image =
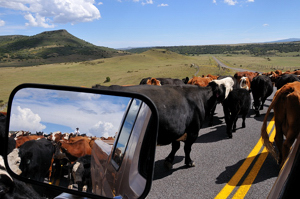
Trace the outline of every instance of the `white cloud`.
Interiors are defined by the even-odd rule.
[[[23,108],[23,110],[19,105],[16,110],[17,110],[15,114],[12,114],[10,122],[10,129],[15,130],[21,130],[33,132],[37,131],[41,131],[46,128],[46,126],[41,124],[41,118],[39,115],[32,112],[31,109],[27,108]]]
[[[265,27],[269,26],[269,24],[263,24],[264,28]]]
[[[161,3],[163,4],[159,4],[158,7],[166,7],[170,5],[167,4]]]
[[[103,137],[108,138],[106,137],[111,137],[115,136],[116,132],[116,128],[114,128],[113,124],[109,122],[104,122],[100,121],[94,125],[89,131],[89,133],[94,134],[92,135],[97,135],[99,137]]]
[[[151,4],[153,4],[153,0],[147,0],[144,2],[142,2],[142,5]]]
[[[254,2],[254,0],[247,0],[247,2]]]
[[[103,2],[99,2],[98,5],[103,5]]]
[[[229,5],[234,5],[238,3],[237,1],[233,0],[224,0],[224,4],[225,3]]]
[[[101,17],[100,12],[96,7],[94,0],[8,0],[0,0],[0,7],[2,7],[19,11],[23,11],[25,20],[28,20],[27,26],[35,26],[48,28],[52,28],[57,23],[63,23],[61,24],[69,23],[73,24],[83,22],[87,22],[92,21]]]
[[[216,0],[213,0],[213,3],[216,4],[217,4]]]
[[[5,25],[5,21],[4,21],[0,19],[0,27]]]

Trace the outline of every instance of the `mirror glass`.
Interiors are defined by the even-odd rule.
[[[129,138],[135,121],[141,108],[142,101],[137,99],[126,97],[80,92],[35,88],[24,88],[17,91],[14,96],[11,104],[9,126],[8,163],[13,172],[25,178],[57,186],[67,187],[71,189],[100,195],[108,191],[101,188],[97,187],[97,193],[93,191],[93,185],[90,168],[93,167],[94,162],[100,163],[103,169],[97,173],[93,173],[93,177],[105,181],[105,173],[108,168],[111,172],[110,176],[117,176],[118,168],[110,167],[108,160],[117,158],[112,154],[119,150],[124,155]],[[115,193],[114,183],[108,182],[105,189],[112,189],[111,192]],[[116,150],[114,147],[115,140],[119,140],[116,145]],[[119,131],[124,132],[118,136]],[[96,149],[92,148],[96,145]],[[110,196],[114,197],[114,193]]]

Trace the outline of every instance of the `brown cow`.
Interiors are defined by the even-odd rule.
[[[156,85],[161,86],[161,82],[155,78],[150,78],[152,79],[148,79],[146,84],[151,85]]]
[[[16,148],[18,148],[26,142],[30,140],[37,140],[45,137],[41,135],[23,135],[25,136],[21,135],[23,136],[18,136],[16,139]]]
[[[244,76],[249,78],[250,82],[252,82],[252,79],[260,74],[257,72],[253,72],[245,71],[243,72],[236,72],[234,76],[237,80],[239,82],[240,79]]]
[[[213,79],[213,80],[217,80],[219,76],[216,76],[209,74],[205,76],[203,74],[202,77],[209,77]]]
[[[73,142],[69,142],[64,140],[61,140],[58,142],[62,151],[63,151],[71,162],[75,161],[76,159],[85,155],[91,155],[91,148],[89,143],[90,141],[87,137],[86,139],[82,138]]]
[[[290,148],[297,137],[300,131],[300,119],[299,115],[300,105],[300,82],[292,82],[294,83],[289,83],[285,85],[280,89],[276,92],[271,104],[268,109],[266,114],[264,120],[261,130],[261,134],[264,144],[266,147],[278,162],[281,168],[288,155]],[[275,141],[279,153],[278,157],[269,139],[266,129],[267,123],[267,119],[271,109],[274,109],[275,125],[276,130]],[[284,134],[286,139],[283,143],[283,136]]]
[[[194,77],[188,81],[188,84],[197,85],[201,87],[206,87],[209,83],[210,82],[213,80],[211,77]]]

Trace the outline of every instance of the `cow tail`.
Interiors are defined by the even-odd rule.
[[[273,108],[276,103],[277,103],[278,99],[277,94],[279,93],[276,93],[266,113],[261,130],[261,134],[262,140],[264,144],[267,149],[276,160],[278,160],[278,157],[276,153],[272,143],[269,141],[269,137],[267,131],[267,122],[268,116],[270,112]]]

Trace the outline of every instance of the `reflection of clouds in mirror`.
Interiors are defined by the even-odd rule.
[[[29,108],[22,108],[19,106],[17,106],[16,109],[17,109],[15,114],[12,114],[11,119],[11,124],[10,129],[14,130],[18,130],[37,131],[42,131],[47,127],[39,122],[41,122],[41,117],[37,114],[33,113]]]
[[[100,133],[98,132],[102,132],[103,137],[108,138],[106,137],[111,137],[115,136],[110,133],[113,128],[114,127],[112,123],[99,121],[98,123],[94,125],[90,130],[89,128],[89,132],[94,135],[96,135]]]
[[[59,127],[65,126],[71,129],[79,128],[81,133],[91,136],[104,137],[113,137],[118,130],[124,113],[129,102],[130,98],[105,95],[100,94],[82,93],[78,92],[41,89],[26,88],[19,91],[16,94],[13,101],[12,114],[18,115],[18,106],[29,109],[33,115],[38,115],[40,118],[39,123],[47,127],[42,129],[46,133],[54,132],[55,125],[57,125],[57,129],[55,131],[62,131]],[[27,123],[30,125],[24,126],[20,121],[11,123],[10,129],[22,130],[19,128],[29,128],[33,132],[42,130],[32,126],[32,123]],[[21,124],[17,126],[12,126],[17,124],[17,123]],[[98,124],[100,120],[103,124]],[[28,115],[26,115],[25,122],[28,116]],[[49,131],[50,127],[51,123],[51,131]],[[21,129],[24,130],[29,130],[27,129]]]

